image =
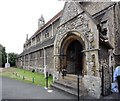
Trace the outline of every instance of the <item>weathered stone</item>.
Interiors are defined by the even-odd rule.
[[[101,79],[102,78],[93,76],[85,75],[83,78],[83,84],[85,88],[86,90],[87,88],[88,95],[95,98],[100,98],[101,90]]]
[[[65,5],[65,7],[63,11],[62,16],[60,20],[60,25],[61,25],[67,22],[71,19],[73,18],[82,12],[84,11],[80,8],[80,6],[75,2],[66,2]]]

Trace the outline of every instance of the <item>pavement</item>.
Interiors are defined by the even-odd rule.
[[[4,77],[2,77],[2,99],[72,99],[71,97],[66,95],[54,90],[47,90],[40,86],[36,86],[33,84],[25,83],[21,81],[16,80]]]
[[[9,78],[4,77],[0,77],[0,100],[3,99],[66,99],[65,101],[72,99],[74,99],[74,101],[76,101],[75,98],[71,97],[71,96],[66,94],[54,89],[53,90],[49,90],[42,88],[44,87],[34,85],[34,84],[25,83],[21,81],[16,80]],[[120,101],[120,95],[119,93],[113,93],[107,96],[101,97],[100,99],[108,99],[110,100],[111,98],[111,101],[114,99],[119,99],[119,100],[116,101]],[[0,68],[0,72],[2,72],[2,68]],[[88,99],[92,99],[90,98],[88,97]],[[100,100],[102,101],[104,100]]]
[[[2,72],[2,69],[4,68],[0,68],[0,72]]]

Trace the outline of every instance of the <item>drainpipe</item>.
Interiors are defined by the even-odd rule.
[[[37,52],[35,52],[35,72],[37,69]]]
[[[30,68],[30,52],[28,55],[28,68]]]
[[[44,63],[43,61],[44,69],[44,75],[46,79],[46,70],[47,72],[46,68],[47,70],[46,65],[46,53],[45,48],[43,48],[44,56]]]
[[[53,59],[54,63],[53,61],[54,66],[53,75],[53,83],[55,80],[55,54],[54,56],[54,61]]]
[[[24,57],[24,68],[26,67],[25,64],[26,66],[25,59],[25,54]]]
[[[17,66],[19,66],[22,67],[23,66],[23,63],[22,63],[23,62],[22,57],[20,57],[20,65]],[[18,63],[19,63],[19,60],[18,60]],[[19,58],[18,58],[19,59]]]

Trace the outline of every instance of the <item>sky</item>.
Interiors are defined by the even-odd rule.
[[[0,0],[0,44],[2,44],[5,48],[6,46],[6,51],[7,53],[12,52],[20,54],[23,50],[23,44],[25,43],[26,37],[26,35],[27,33],[29,38],[35,33],[38,28],[38,20],[42,14],[45,20],[45,22],[49,21],[51,18],[61,10],[63,9],[64,5],[64,1],[56,0]]]
[[[6,46],[6,51],[7,53],[12,52],[20,54],[23,50],[23,44],[25,43],[26,37],[26,35],[27,33],[29,38],[35,33],[38,28],[38,20],[42,14],[45,20],[45,22],[49,21],[51,18],[61,10],[63,9],[65,0],[0,0],[0,44],[2,44],[5,48]],[[118,1],[120,0],[116,0],[114,1]]]

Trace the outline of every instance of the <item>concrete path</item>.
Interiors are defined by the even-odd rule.
[[[42,87],[33,85],[34,84],[24,83],[21,81],[19,81],[12,79],[4,77],[0,77],[0,100],[2,99],[67,99],[63,101],[76,101],[75,98],[71,97],[72,96],[67,95],[64,93],[60,91],[54,89],[53,92],[48,92],[48,90],[46,90]],[[120,99],[120,94],[116,93],[114,93],[108,96],[102,97],[101,100],[98,101],[103,101],[105,99],[110,99],[108,100],[113,101],[115,99]],[[89,99],[91,98],[86,98]],[[60,101],[62,100],[58,100]],[[70,100],[71,99],[73,100]]]
[[[2,72],[2,69],[4,69],[0,67],[0,72]]]
[[[1,78],[2,78],[2,99],[72,99],[70,96],[66,95],[55,90],[52,91],[54,92],[49,92],[42,87],[33,85],[34,84],[24,83],[23,82],[8,78],[3,77],[0,77]]]

